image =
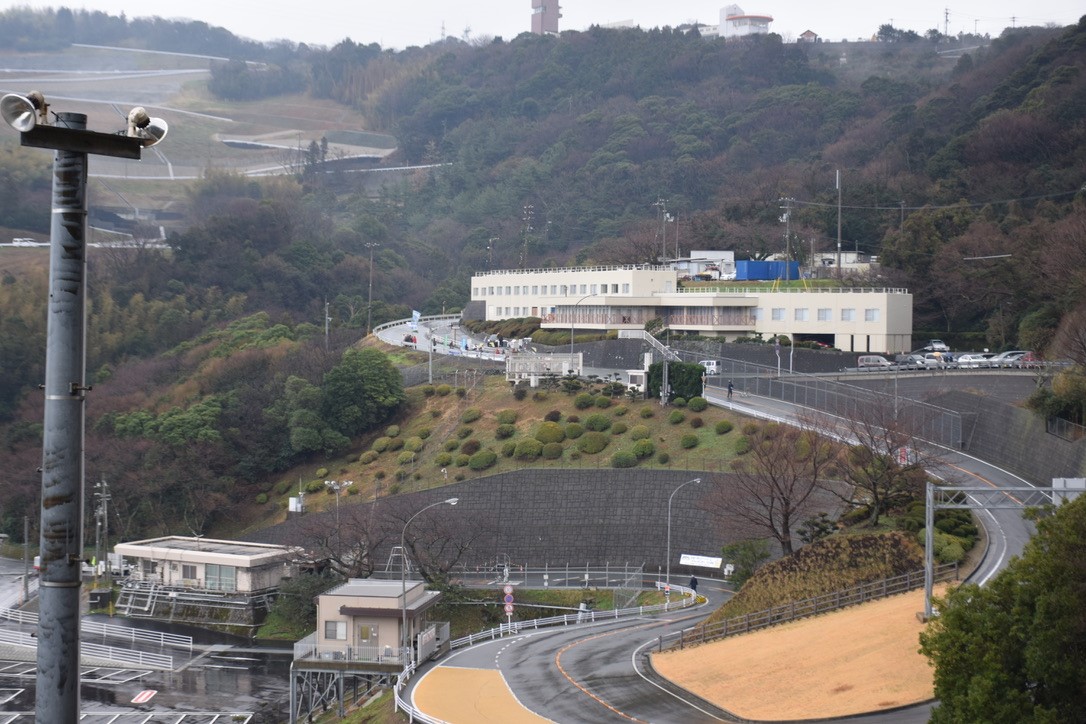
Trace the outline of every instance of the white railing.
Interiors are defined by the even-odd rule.
[[[320,660],[399,664],[404,663],[406,658],[401,655],[401,649],[388,646],[356,646],[333,644],[318,644],[317,632],[313,632],[294,644],[294,661],[306,659]]]
[[[772,288],[767,281],[765,287],[716,286],[694,287],[680,287],[674,292],[662,292],[657,295],[665,295],[674,293],[685,294],[725,294],[741,296],[756,296],[771,293],[784,293],[799,294],[803,293],[874,294],[909,294],[908,289],[904,288],[829,287],[821,286],[806,288]]]
[[[502,270],[490,270],[473,273],[474,277],[494,276],[498,275],[554,273],[586,273],[617,271],[644,270],[661,271],[675,271],[672,267],[667,265],[632,264],[628,265],[604,265],[585,267],[544,268]]]
[[[141,666],[145,668],[168,670],[173,670],[173,657],[169,655],[157,654],[113,647],[80,642],[80,655],[101,659],[105,659],[126,666]],[[30,648],[37,648],[38,640],[34,634],[25,632],[0,629],[0,642],[18,645]]]
[[[25,603],[37,593],[39,580],[36,575],[31,575],[26,583],[28,595],[24,601],[22,576],[17,577],[15,580],[19,585],[18,590],[12,590],[0,597],[0,608],[7,609],[13,609]]]
[[[82,620],[80,624],[81,638],[88,636],[100,636],[158,646],[185,649],[191,652],[193,647],[193,637],[115,625],[92,620]],[[9,609],[0,609],[0,619],[11,621],[37,628],[39,620],[38,613]]]

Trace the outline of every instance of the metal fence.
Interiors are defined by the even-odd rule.
[[[111,661],[123,666],[167,670],[173,670],[173,657],[165,654],[158,654],[114,647],[80,642],[80,652],[82,656]],[[38,642],[35,634],[18,631],[0,629],[0,642],[36,649]]]
[[[715,623],[692,627],[659,637],[657,649],[659,651],[717,640],[733,635],[745,633],[879,599],[917,589],[923,586],[925,581],[925,571],[921,570],[894,577],[872,582],[814,597],[791,602],[760,611],[734,617]],[[958,563],[936,566],[934,574],[937,581],[958,579]]]
[[[161,648],[168,647],[183,649],[191,652],[193,648],[193,637],[143,629],[121,626],[85,619],[80,622],[81,640],[89,636],[97,636],[156,646]],[[37,613],[12,609],[0,609],[0,619],[14,622],[36,628],[39,620]]]

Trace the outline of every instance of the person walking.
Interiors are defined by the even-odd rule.
[[[730,379],[727,386],[727,398],[732,399],[734,388],[733,383]]]
[[[692,576],[689,583],[689,588],[693,591],[695,595],[697,594],[698,580],[696,577]]]

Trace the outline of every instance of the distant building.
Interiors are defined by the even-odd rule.
[[[539,35],[555,35],[559,33],[558,20],[562,17],[558,0],[532,0],[531,33]]]
[[[732,4],[727,6],[720,11],[720,36],[726,38],[736,38],[769,33],[769,24],[773,21],[773,17],[768,15],[747,14],[737,5]]]
[[[820,38],[817,33],[810,30],[806,30],[798,37],[798,42],[805,43],[815,43],[820,42]]]

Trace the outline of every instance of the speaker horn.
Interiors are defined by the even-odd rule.
[[[48,105],[40,92],[33,91],[25,96],[14,94],[7,94],[0,98],[0,117],[13,128],[21,133],[32,130],[40,122],[44,125],[47,121],[47,115]]]
[[[160,118],[149,116],[143,107],[135,107],[129,111],[127,118],[128,125],[127,130],[127,136],[139,139],[143,147],[150,147],[160,142],[166,135],[168,131],[168,125],[166,121]]]

